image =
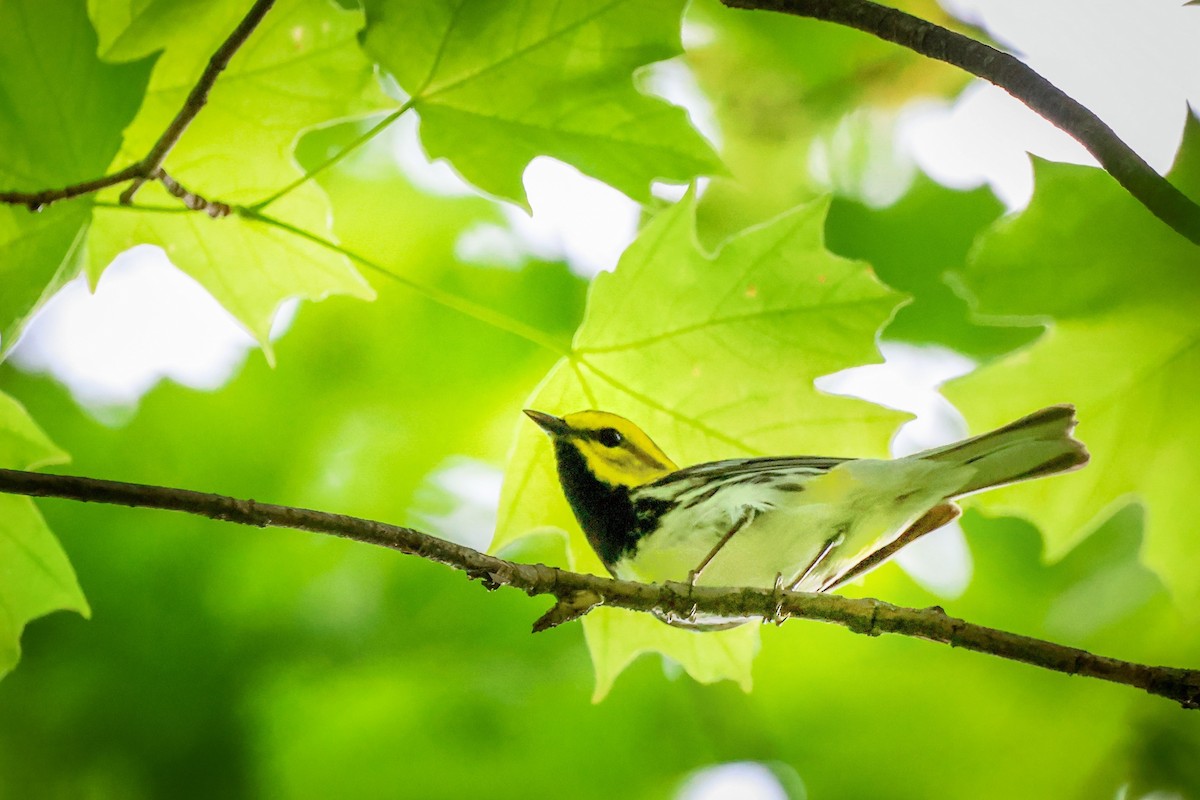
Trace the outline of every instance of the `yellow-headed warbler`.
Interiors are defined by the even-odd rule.
[[[614,577],[645,582],[686,581],[715,586],[785,587],[803,591],[827,592],[873,568],[910,542],[950,521],[961,513],[953,499],[994,487],[1073,470],[1087,463],[1089,456],[1083,444],[1070,436],[1075,424],[1073,405],[1050,406],[992,432],[895,460],[794,456],[732,459],[679,468],[633,422],[604,411],[583,411],[559,417],[533,410],[525,411],[553,440],[560,482],[566,497],[591,546]],[[704,628],[742,620],[693,620]]]

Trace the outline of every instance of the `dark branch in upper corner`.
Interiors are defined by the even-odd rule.
[[[1100,118],[1015,57],[970,38],[904,12],[865,0],[720,0],[731,8],[773,11],[828,21],[857,29],[930,57],[959,67],[1002,88],[1080,142],[1121,185],[1157,217],[1192,242],[1200,245],[1200,206],[1157,173]]]
[[[0,192],[0,203],[25,206],[35,213],[54,202],[88,194],[128,181],[133,181],[119,197],[123,204],[131,203],[138,189],[147,181],[160,179],[172,194],[183,199],[189,208],[205,211],[214,217],[229,214],[228,205],[207,201],[197,207],[188,203],[188,197],[199,198],[181,187],[161,170],[163,161],[207,102],[209,94],[221,72],[226,68],[231,58],[246,41],[274,4],[275,0],[256,0],[244,18],[213,54],[197,82],[187,96],[182,107],[144,158],[115,173],[57,189],[28,192],[8,191]],[[213,212],[223,206],[224,213]]]
[[[538,631],[579,618],[599,604],[679,618],[700,614],[755,617],[780,624],[791,616],[835,623],[862,634],[896,633],[930,640],[1070,674],[1082,675],[1131,686],[1176,701],[1186,708],[1200,708],[1200,670],[1149,666],[1096,655],[1076,648],[981,626],[947,616],[941,608],[918,609],[898,607],[877,600],[775,590],[697,587],[679,583],[649,585],[568,572],[552,567],[511,562],[408,528],[357,518],[179,489],[66,476],[0,469],[0,492],[173,510],[246,525],[284,527],[333,535],[388,548],[450,566],[492,589],[509,585],[531,595],[552,594],[558,602],[534,624]]]

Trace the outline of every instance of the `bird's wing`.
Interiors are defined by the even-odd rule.
[[[778,573],[789,579],[807,566],[820,551],[841,520],[830,517],[845,513],[824,500],[808,498],[813,483],[851,459],[801,456],[726,460],[687,467],[629,491],[639,526],[639,542],[630,557],[617,564],[615,575],[642,581],[683,580],[690,570],[706,569],[705,580],[722,585],[770,586]],[[773,511],[788,508],[787,519],[777,519]]]
[[[707,499],[723,489],[737,485],[767,483],[787,485],[789,476],[797,478],[797,487],[808,476],[824,474],[835,467],[853,459],[811,456],[743,458],[703,463],[678,470],[632,491],[633,497],[680,500],[695,502]]]
[[[709,480],[720,478],[750,478],[751,476],[772,473],[781,476],[790,472],[801,474],[817,474],[825,472],[852,459],[831,457],[809,456],[786,456],[782,457],[763,457],[731,459],[699,464],[677,470],[655,481],[649,485],[660,486],[681,481]]]

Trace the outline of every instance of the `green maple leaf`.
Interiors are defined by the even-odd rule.
[[[368,26],[363,37],[363,48],[395,77],[422,118],[421,137],[431,158],[446,157],[465,178],[490,194],[526,203],[521,177],[526,166],[538,155],[551,155],[643,202],[649,200],[649,185],[655,178],[681,182],[719,169],[719,161],[705,140],[689,125],[685,110],[637,91],[630,74],[641,66],[680,54],[680,15],[685,0],[609,0],[600,4],[577,0],[550,4],[500,3],[470,0],[366,0]]]
[[[293,182],[302,174],[293,157],[294,142],[305,128],[380,109],[386,101],[356,41],[363,14],[340,9],[325,0],[288,0],[273,7],[219,77],[205,105],[165,161],[165,171],[191,191],[213,200],[252,205]],[[187,212],[158,185],[146,186],[138,196],[139,203],[180,209],[180,214],[107,207],[97,210],[97,223],[89,240],[89,274],[94,282],[117,254],[140,243],[162,246],[175,265],[196,279],[265,346],[276,307],[286,298],[320,299],[334,293],[371,299],[372,290],[343,256],[256,220],[237,216],[214,221],[201,214]],[[213,53],[248,11],[245,2],[92,0],[89,8],[100,37],[100,54],[118,62],[161,50],[141,111],[125,133],[125,145],[113,163],[115,168],[144,157],[178,111]],[[270,212],[307,231],[331,239],[330,209],[322,191],[309,182],[272,204]]]
[[[1200,539],[1195,534],[1196,453],[1200,450],[1200,421],[1193,404],[1200,385],[1200,250],[1158,221],[1102,171],[1084,167],[1037,162],[1037,191],[1027,211],[999,224],[983,238],[962,279],[984,314],[1024,322],[1050,322],[1048,329],[1031,347],[949,386],[948,395],[980,431],[1052,402],[1074,402],[1079,410],[1078,436],[1089,445],[1093,460],[1085,470],[1063,477],[1003,489],[981,496],[982,505],[1028,516],[1043,529],[1050,558],[1062,555],[1116,508],[1139,499],[1147,508],[1145,558],[1185,607],[1195,608],[1200,592],[1195,565],[1200,561]],[[1200,196],[1200,123],[1191,119],[1170,180],[1193,197]]]
[[[20,657],[20,636],[26,623],[55,610],[73,610],[89,617],[90,611],[70,563],[30,498],[0,494],[0,677],[12,670]],[[20,404],[7,395],[0,393],[0,467],[14,469],[31,469],[66,461],[66,454],[56,447],[34,423]]]
[[[105,64],[95,57],[96,38],[79,4],[50,4],[34,0],[14,0],[0,4],[0,28],[7,36],[0,58],[0,189],[27,192],[63,187],[102,175],[120,146],[122,130],[134,114],[149,72],[149,62],[116,66]],[[52,205],[36,214],[17,206],[0,205],[0,354],[8,351],[31,315],[80,269],[80,249],[92,217],[91,198],[82,197]]]
[[[528,407],[559,414],[590,408],[616,412],[636,422],[677,462],[684,465],[739,455],[802,453],[856,456],[881,455],[901,416],[878,406],[818,392],[813,379],[851,366],[879,361],[874,337],[903,297],[880,284],[866,264],[836,257],[822,246],[826,201],[803,206],[729,240],[716,254],[705,253],[695,241],[693,195],[688,198],[657,216],[626,251],[615,273],[599,275],[591,287],[585,316],[568,355],[556,365],[530,399]],[[602,697],[621,670],[640,652],[657,651],[671,656],[701,682],[729,678],[749,687],[750,665],[757,648],[758,630],[753,624],[724,632],[699,634],[666,626],[650,616],[601,607],[582,620],[597,674],[596,697]],[[567,532],[570,568],[604,575],[605,571],[579,530],[561,493],[548,440],[533,424],[523,424],[506,471],[495,549],[509,544],[533,529],[550,527]]]

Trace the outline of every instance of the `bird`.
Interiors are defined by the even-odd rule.
[[[1045,407],[994,431],[897,459],[785,456],[734,458],[679,468],[635,423],[609,411],[585,410],[558,416],[528,408],[524,412],[551,438],[562,491],[592,549],[613,577],[647,583],[682,581],[693,585],[789,589],[794,591],[830,592],[876,568],[910,542],[954,520],[962,513],[956,499],[992,488],[1080,469],[1090,460],[1086,446],[1071,435],[1076,423],[1074,405],[1064,404]],[[749,621],[745,618],[666,618],[671,624],[703,630],[722,629]]]

